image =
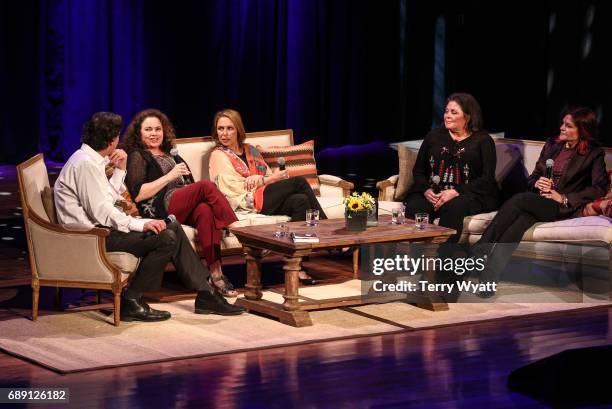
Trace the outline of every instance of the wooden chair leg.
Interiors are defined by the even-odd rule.
[[[359,247],[358,247],[354,249],[353,254],[353,278],[358,280],[359,276],[359,259],[360,251]]]
[[[121,297],[121,293],[120,291],[118,292],[113,292],[114,298],[114,323],[115,327],[120,325],[120,315]]]
[[[39,299],[39,287],[37,286],[33,286],[32,289],[32,321],[36,321],[38,317]]]

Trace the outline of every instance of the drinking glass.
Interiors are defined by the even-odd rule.
[[[318,225],[319,221],[320,214],[318,209],[307,209],[306,212],[306,222],[305,220],[306,225],[310,226],[311,227],[315,227]]]
[[[404,224],[405,222],[405,207],[402,205],[392,209],[392,218],[391,223],[394,224]]]
[[[423,230],[425,229],[425,225],[429,223],[429,214],[427,213],[416,213],[415,216],[415,228],[418,230]]]
[[[281,222],[276,224],[276,230],[274,234],[274,237],[279,238],[287,237],[289,234],[289,227],[285,222]]]

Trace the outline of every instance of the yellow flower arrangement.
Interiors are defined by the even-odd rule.
[[[351,218],[352,214],[357,212],[370,210],[374,207],[375,203],[374,198],[369,194],[365,192],[359,194],[357,191],[348,196],[344,200],[345,208],[345,212],[348,218]]]

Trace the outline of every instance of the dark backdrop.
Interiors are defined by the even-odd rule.
[[[458,90],[474,93],[483,106],[487,128],[517,138],[544,139],[558,131],[559,111],[569,104],[588,104],[600,112],[602,136],[607,140],[611,130],[610,66],[606,41],[612,38],[609,7],[603,2],[586,1],[562,2],[418,2],[407,0],[366,1],[362,0],[221,0],[176,2],[133,0],[83,1],[55,0],[39,1],[0,1],[0,161],[15,163],[40,150],[53,159],[63,160],[78,146],[81,125],[94,111],[109,110],[122,114],[127,122],[141,108],[156,107],[168,113],[181,137],[209,134],[213,112],[229,106],[242,112],[248,132],[293,127],[297,141],[316,138],[319,149],[366,143],[375,140],[390,142],[423,137],[439,114],[435,99]],[[435,38],[443,38],[441,54],[434,59]]]

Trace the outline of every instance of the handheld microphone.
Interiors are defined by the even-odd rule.
[[[279,157],[277,162],[279,166],[279,170],[282,171],[286,170],[286,162],[284,157]]]
[[[435,174],[432,178],[432,185],[431,187],[435,194],[436,194],[440,193],[441,189],[439,184],[441,179],[440,180],[440,176],[436,175]]]
[[[164,220],[167,226],[169,224],[177,221],[176,216],[173,214],[169,214]],[[155,235],[155,233],[151,231],[147,231],[143,233],[145,238]]]
[[[545,177],[552,180],[553,176],[554,159],[547,159],[546,162],[546,173]]]
[[[183,163],[183,161],[178,154],[178,150],[175,145],[170,149],[170,154],[177,165],[178,164]],[[188,180],[185,176],[184,174],[181,178],[184,185],[187,185],[189,181]]]

